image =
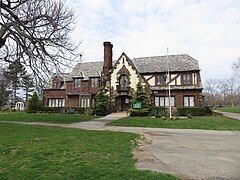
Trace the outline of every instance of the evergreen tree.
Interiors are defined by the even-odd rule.
[[[11,92],[8,90],[9,86],[9,82],[6,78],[5,73],[5,69],[1,68],[0,69],[0,109],[1,109],[8,103],[10,94]]]
[[[31,98],[28,103],[28,108],[27,112],[34,113],[35,113],[40,110],[41,110],[42,106],[43,105],[39,102],[39,98],[36,92],[34,92]]]
[[[20,79],[22,75],[26,73],[26,71],[24,67],[22,65],[17,59],[16,61],[12,62],[9,66],[5,74],[8,81],[9,79],[11,86],[12,96],[11,100],[12,100],[11,105],[13,108],[15,104],[17,99],[17,91],[21,85]]]
[[[138,103],[140,102],[142,106],[140,107],[142,108],[136,109],[130,108],[129,112],[130,114],[130,116],[145,116],[149,115],[150,108],[151,106],[151,102],[150,93],[147,87],[143,87],[141,83],[142,82],[138,82],[136,89],[136,90],[133,95],[133,100],[132,102],[133,104]]]
[[[133,103],[140,102],[141,102],[142,106],[142,108],[149,108],[151,105],[150,93],[148,91],[147,87],[142,88],[144,87],[142,86],[141,82],[138,82],[137,85],[135,93],[134,91],[133,99]]]
[[[110,99],[109,97],[104,90],[100,90],[95,97],[95,101],[93,109],[93,114],[100,115],[107,115],[109,112],[110,103]]]
[[[24,73],[26,74],[23,74],[21,81],[22,86],[24,91],[25,91],[25,100],[26,104],[29,98],[29,93],[34,91],[33,86],[34,88],[34,84],[32,76],[30,74]]]

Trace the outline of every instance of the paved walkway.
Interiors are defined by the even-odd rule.
[[[34,122],[7,122],[9,123],[13,123],[33,125],[38,125],[55,126],[69,128],[77,128],[89,130],[103,130],[127,132],[131,132],[141,134],[141,137],[138,143],[139,147],[132,152],[138,160],[136,167],[140,169],[148,169],[173,174],[178,176],[183,179],[240,179],[240,131],[221,131],[203,130],[181,129],[146,128],[134,127],[125,127],[105,126],[106,123],[126,116],[126,114],[122,113],[119,114],[112,114],[108,116],[90,121],[70,124],[58,124]]]
[[[235,119],[240,120],[240,113],[233,113],[227,112],[223,112],[217,111],[221,113],[225,116]]]

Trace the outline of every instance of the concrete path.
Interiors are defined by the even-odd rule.
[[[235,113],[225,112],[221,112],[223,115],[234,119],[240,120],[240,113]]]
[[[174,174],[182,179],[240,179],[240,131],[221,131],[203,130],[181,129],[146,128],[134,127],[125,127],[105,126],[105,124],[113,119],[115,120],[122,117],[126,116],[126,114],[113,114],[102,118],[91,121],[69,124],[58,124],[34,122],[6,122],[9,123],[15,123],[33,125],[38,125],[55,126],[69,128],[77,128],[89,130],[103,130],[127,132],[139,133],[142,136],[138,142],[139,147],[133,150],[134,157],[138,159],[136,167],[140,169],[147,169],[161,172]]]

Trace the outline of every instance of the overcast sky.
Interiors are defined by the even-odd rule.
[[[200,65],[203,80],[210,78],[214,78],[223,79],[231,76],[231,64],[240,57],[240,0],[143,0],[66,0],[67,4],[75,10],[76,18],[76,27],[73,34],[74,39],[82,42],[80,49],[83,55],[83,61],[92,61],[103,60],[103,41],[111,41],[113,45],[113,58],[117,60],[123,51],[131,58],[150,56],[166,55],[166,48],[169,47],[169,54],[188,54],[198,60]]]

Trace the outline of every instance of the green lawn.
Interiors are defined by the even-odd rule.
[[[177,179],[173,176],[144,170],[137,170],[134,166],[135,160],[133,160],[131,151],[134,146],[134,142],[138,135],[130,133],[99,131],[89,131],[74,129],[51,127],[32,126],[0,123],[0,179],[84,179]]]
[[[85,121],[91,120],[92,119],[97,117],[93,116],[80,114],[51,114],[39,113],[33,114],[35,113],[16,112],[12,112],[10,113],[0,113],[0,121],[17,121],[36,122],[42,122],[61,123],[69,123]]]
[[[240,130],[240,121],[238,120],[234,120],[230,118],[223,116],[199,116],[197,117],[192,117],[192,119],[187,119],[169,120],[165,120],[161,118],[140,117],[131,117],[125,118],[115,121],[109,123],[108,125],[119,126],[145,127],[164,128],[185,129],[196,129],[217,130]]]
[[[240,113],[240,106],[236,107],[225,107],[217,108],[217,110],[224,112],[229,112],[236,113]]]

